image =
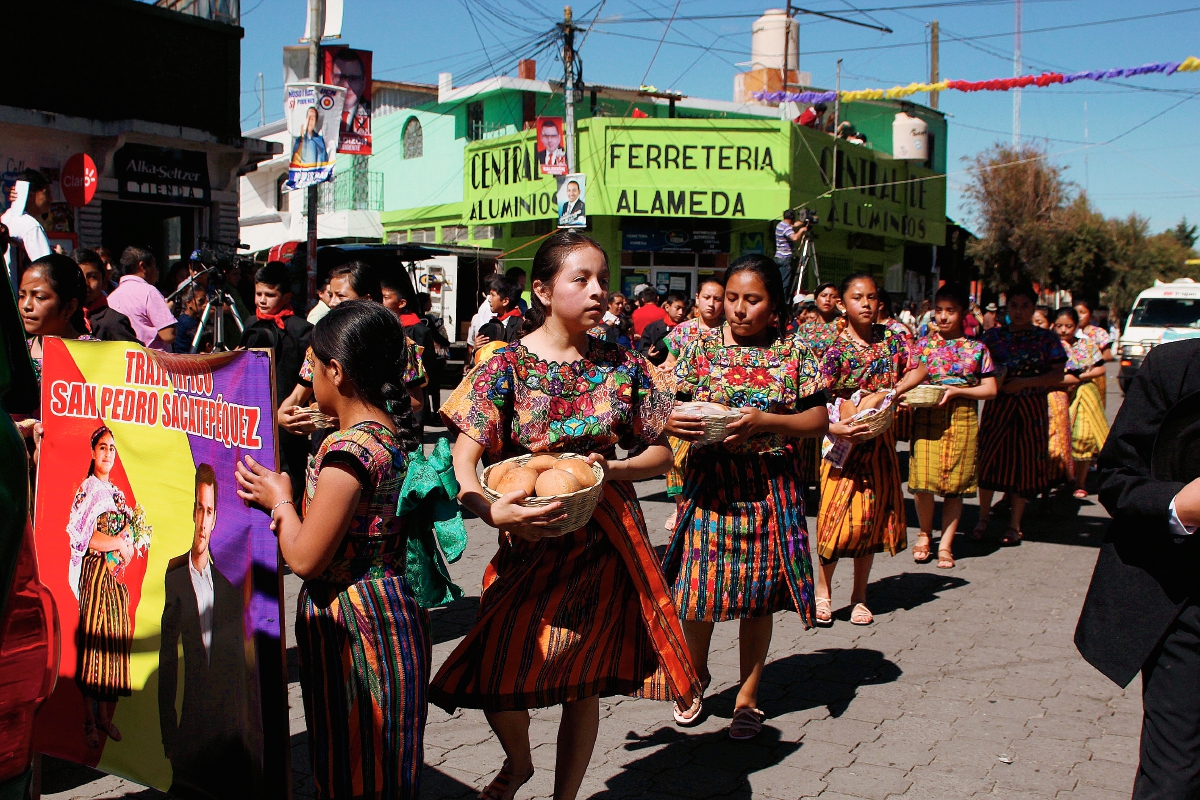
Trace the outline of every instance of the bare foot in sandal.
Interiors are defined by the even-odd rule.
[[[490,784],[478,794],[478,800],[512,800],[519,789],[530,780],[534,773],[532,764],[524,775],[518,775],[512,771],[509,761],[506,759],[500,771]]]
[[[818,626],[829,627],[833,625],[833,621],[831,607],[831,598],[823,598],[817,597],[816,602],[815,621]]]
[[[744,707],[735,709],[729,731],[730,738],[736,740],[746,740],[754,738],[761,732],[766,715],[757,708]]]
[[[989,525],[989,520],[985,519],[981,519],[969,533],[969,538],[973,541],[982,541],[985,535],[987,534]]]
[[[862,626],[866,626],[872,624],[874,620],[873,615],[864,603],[857,603],[854,607],[851,614],[850,622],[855,625]]]
[[[1012,527],[1008,527],[998,542],[1002,546],[1014,546],[1020,544],[1023,537],[1018,529]]]
[[[931,556],[930,550],[931,538],[930,534],[923,532],[919,533],[917,542],[913,546],[912,550],[914,562],[919,564],[923,564],[929,561]]]
[[[953,557],[952,552],[949,548],[939,548],[938,555],[937,568],[942,569],[952,569],[955,565],[955,561]]]

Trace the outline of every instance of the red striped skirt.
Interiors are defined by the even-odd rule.
[[[1017,492],[1026,495],[1037,495],[1049,485],[1049,409],[1046,394],[1023,395],[1001,394],[994,399],[987,401],[982,412],[978,441],[979,488],[996,491]]]
[[[114,701],[119,696],[132,695],[131,673],[132,623],[129,611],[128,587],[111,574],[104,554],[89,550],[84,556],[81,568],[79,606],[80,617],[77,638],[76,682],[84,694],[103,701]]]
[[[430,685],[430,702],[450,712],[459,707],[509,711],[551,706],[599,695],[629,694],[661,700],[686,699],[701,691],[675,608],[649,537],[632,483],[615,480],[605,485],[604,495],[588,525],[579,531],[533,543],[500,534],[500,548],[485,571],[478,621],[441,667]]]

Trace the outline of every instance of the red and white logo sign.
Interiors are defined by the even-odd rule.
[[[77,153],[68,159],[62,171],[61,180],[61,189],[66,200],[72,207],[81,207],[87,205],[94,197],[97,190],[98,181],[96,165],[90,156],[85,153]]]

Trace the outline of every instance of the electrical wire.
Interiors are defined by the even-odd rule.
[[[639,85],[644,85],[652,67],[670,30],[676,14],[683,0],[676,0],[676,4],[671,16],[667,23],[659,42],[641,80]]]

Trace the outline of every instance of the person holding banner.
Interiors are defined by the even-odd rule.
[[[128,587],[119,579],[134,557],[147,553],[150,529],[140,522],[140,507],[129,508],[123,491],[110,481],[117,454],[113,433],[107,426],[99,426],[90,438],[92,456],[86,477],[76,491],[67,528],[71,554],[68,581],[79,602],[77,642],[76,682],[84,698],[86,744],[93,749],[100,748],[100,731],[113,741],[121,741],[123,735],[111,721],[118,698],[132,694],[131,672],[132,627]]]
[[[18,305],[39,384],[41,380],[42,351],[44,337],[53,336],[61,338],[95,340],[83,333],[87,330],[83,310],[87,293],[87,287],[81,268],[69,257],[59,254],[51,254],[38,259],[22,273],[18,297]]]
[[[403,378],[409,353],[399,319],[377,302],[358,300],[339,303],[316,325],[311,338],[313,390],[322,413],[339,420],[340,429],[325,438],[309,471],[305,487],[303,522],[294,505],[290,477],[267,469],[248,456],[237,467],[238,495],[270,513],[284,560],[305,583],[298,599],[296,633],[312,770],[319,798],[343,798],[368,796],[403,799],[419,797],[431,653],[428,620],[405,577],[407,534],[396,510],[411,454],[420,447]]]

